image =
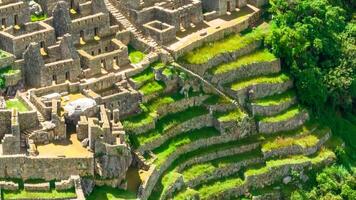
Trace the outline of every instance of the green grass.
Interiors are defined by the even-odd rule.
[[[295,106],[288,109],[282,113],[275,116],[269,117],[262,117],[258,119],[263,122],[272,123],[276,122],[285,121],[294,117],[300,113],[303,109],[303,108],[299,106]]]
[[[2,58],[6,58],[10,56],[10,54],[2,50],[0,50],[0,60]]]
[[[46,14],[43,14],[39,15],[31,15],[31,22],[43,21],[44,20],[48,18],[48,15]]]
[[[140,88],[139,89],[140,92],[144,95],[148,95],[157,93],[162,92],[165,88],[165,84],[162,82],[156,81],[153,81],[149,82],[145,84]]]
[[[15,191],[5,191],[3,192],[4,196],[4,199],[27,199],[46,198],[50,199],[53,198],[76,198],[76,194],[73,188],[72,190],[60,191],[53,190],[49,191],[33,192],[31,192],[23,190],[14,192]]]
[[[266,62],[270,62],[276,60],[276,57],[271,53],[267,50],[266,49],[262,50],[259,50],[241,57],[238,57],[235,61],[227,63],[222,64],[217,66],[212,69],[212,73],[215,74],[219,74],[226,73],[232,70],[235,70],[243,66],[244,66],[255,63]]]
[[[154,80],[154,76],[155,76],[151,68],[149,67],[142,72],[132,77],[132,80],[137,83],[144,83],[148,81]]]
[[[87,199],[88,200],[135,200],[137,199],[135,195],[135,194],[132,193],[121,189],[113,188],[107,186],[103,186],[101,187],[95,187],[93,191]]]
[[[294,145],[297,145],[303,148],[306,148],[311,147],[316,145],[319,141],[325,134],[329,132],[329,128],[325,128],[323,129],[315,130],[313,133],[307,134],[301,136],[293,137],[279,137],[275,138],[272,140],[268,140],[262,144],[262,151],[266,152],[271,150],[278,149]]]
[[[193,198],[194,196],[200,194],[197,191],[190,188],[185,189],[183,192],[178,193],[175,197],[174,195],[174,200],[186,200],[195,199]]]
[[[132,116],[128,118],[123,121],[123,125],[125,129],[125,130],[129,131],[143,126],[148,124],[153,123],[154,119],[154,115],[153,115],[150,113],[143,113],[141,114]]]
[[[264,36],[265,32],[261,29],[255,29],[255,30],[245,35],[236,34],[228,36],[221,40],[204,44],[203,46],[187,53],[182,58],[183,61],[192,64],[202,64],[206,63],[211,59],[220,54],[228,52],[233,52],[239,50],[255,41],[261,40]]]
[[[7,100],[6,103],[6,109],[16,109],[20,112],[24,112],[28,111],[28,109],[24,103],[17,99],[9,99],[11,100]]]
[[[164,163],[166,159],[180,147],[187,144],[191,143],[200,139],[208,138],[210,137],[217,136],[220,134],[219,133],[216,129],[211,127],[206,127],[208,128],[204,128],[196,130],[195,130],[180,134],[180,135],[169,140],[159,147],[152,151],[156,154],[157,158],[154,162],[157,166],[159,166],[163,163]]]
[[[232,100],[218,95],[211,95],[209,98],[204,101],[204,103],[210,105],[223,104],[227,104],[232,103]]]
[[[129,59],[131,63],[136,64],[140,62],[144,59],[146,55],[142,52],[135,49],[133,46],[129,45],[128,46]]]
[[[255,85],[263,83],[268,84],[273,84],[282,83],[287,81],[291,79],[285,74],[283,73],[281,74],[273,75],[254,77],[243,80],[230,84],[230,88],[235,91],[245,88],[252,85]]]
[[[247,116],[246,113],[242,112],[240,109],[236,109],[234,110],[229,112],[219,113],[215,114],[215,117],[219,120],[217,121],[223,122],[236,121],[240,121],[242,119],[246,116]]]
[[[202,186],[198,189],[197,190],[199,193],[202,200],[206,199],[210,199],[212,195],[213,196],[216,195],[229,189],[235,188],[243,184],[244,181],[238,176],[232,176],[230,177],[221,179],[211,183],[206,184]]]
[[[171,114],[164,117],[158,120],[156,124],[156,128],[155,129],[143,134],[141,134],[135,137],[136,139],[135,143],[137,143],[137,145],[141,145],[152,141],[156,139],[162,135],[166,131],[175,126],[191,119],[208,113],[208,112],[205,108],[201,107],[192,107],[180,112]]]
[[[249,176],[262,174],[267,172],[271,170],[273,170],[273,168],[288,164],[298,164],[310,161],[312,164],[316,164],[328,158],[335,158],[335,154],[331,151],[327,149],[321,149],[316,155],[308,157],[308,156],[301,155],[291,156],[287,158],[282,159],[270,160],[266,162],[266,166],[260,168],[250,169],[245,172],[245,177]]]
[[[295,91],[291,90],[280,94],[275,95],[260,99],[254,101],[253,103],[254,103],[260,106],[274,106],[291,101],[292,99],[296,97]]]
[[[257,157],[261,157],[261,153],[259,149],[257,149],[252,151],[240,154],[233,155],[220,158],[204,163],[194,165],[186,169],[182,172],[185,181],[189,181],[194,179],[202,175],[207,174],[213,173],[215,170],[227,167],[227,166],[238,163],[244,160],[252,159]]]

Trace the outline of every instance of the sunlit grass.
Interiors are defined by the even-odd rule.
[[[260,83],[271,84],[282,83],[287,81],[291,79],[287,76],[288,75],[282,73],[282,74],[273,75],[254,77],[243,80],[238,81],[234,83],[230,84],[231,89],[237,91],[239,90],[247,87],[253,85],[262,84]]]
[[[276,60],[276,57],[271,53],[267,50],[266,49],[262,50],[259,50],[241,57],[238,57],[235,61],[227,63],[222,64],[217,66],[212,69],[212,73],[215,74],[220,74],[228,72],[239,68],[243,66],[255,63],[266,62],[270,62]]]

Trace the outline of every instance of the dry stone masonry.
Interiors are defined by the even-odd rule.
[[[24,191],[29,192],[74,191],[77,200],[84,200],[98,185],[124,189],[135,187],[137,198],[145,200],[153,196],[163,200],[182,195],[187,199],[227,199],[243,195],[252,188],[268,186],[290,175],[291,170],[302,171],[332,163],[336,157],[326,149],[325,145],[331,136],[330,130],[319,136],[315,144],[308,145],[292,144],[288,146],[279,146],[266,150],[266,141],[284,131],[297,131],[304,127],[310,118],[307,110],[300,107],[299,112],[287,116],[298,104],[297,96],[275,103],[258,103],[293,90],[293,80],[248,82],[248,80],[275,76],[281,73],[281,61],[277,58],[267,61],[257,61],[233,67],[221,73],[211,73],[216,67],[236,61],[263,48],[261,37],[234,51],[220,53],[203,63],[192,63],[180,57],[232,35],[243,36],[242,31],[255,27],[261,20],[262,7],[267,4],[267,0],[33,0],[0,0],[0,191],[15,192]],[[245,173],[242,183],[219,193],[207,196],[198,192],[202,184],[210,184]],[[214,167],[210,171],[186,178],[187,169],[206,164]],[[269,166],[274,160],[278,161],[293,155],[306,157],[300,162]],[[291,137],[296,140],[317,134],[314,130],[307,133]],[[258,199],[280,197],[278,193],[270,193],[253,198]],[[260,166],[263,173],[248,173],[252,166]],[[239,82],[245,86],[236,89],[230,86]],[[133,177],[133,171],[139,175]]]

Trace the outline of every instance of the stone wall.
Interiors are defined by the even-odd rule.
[[[19,185],[20,184],[9,181],[0,181],[0,192],[1,190],[2,189],[12,191],[17,191],[19,189]]]
[[[305,122],[309,120],[309,115],[307,111],[305,110],[301,111],[301,112],[289,119],[283,120],[285,121],[271,122],[267,122],[259,121],[258,124],[258,129],[260,133],[262,133],[269,134],[278,132],[285,131],[293,130],[304,124]]]
[[[49,157],[31,157],[24,155],[18,155],[16,156],[0,156],[0,177],[7,178],[5,177],[17,178],[25,180],[32,179],[43,179],[47,181],[54,180],[63,180],[67,179],[72,175],[90,176],[94,176],[94,157],[78,158]]]
[[[233,97],[237,99],[240,104],[244,105],[248,99],[253,100],[262,98],[273,95],[282,93],[290,89],[294,86],[292,80],[290,80],[280,83],[261,83],[253,85],[240,89],[237,91],[227,88],[222,88],[220,85],[220,89],[225,91]],[[253,93],[249,94],[249,91],[253,91]]]
[[[38,183],[34,184],[26,183],[24,185],[24,190],[27,191],[33,191],[37,192],[44,191],[49,191],[50,189],[50,185],[47,181],[47,183]]]
[[[212,116],[209,114],[205,115],[204,115],[196,117],[177,125],[167,130],[158,138],[151,142],[142,145],[136,150],[143,154],[144,152],[148,150],[152,150],[160,146],[165,142],[171,138],[172,138],[182,133],[206,127],[212,126]]]
[[[234,61],[239,57],[250,53],[254,51],[262,45],[262,41],[255,41],[250,44],[236,51],[232,52],[228,52],[222,53],[216,56],[211,59],[206,63],[200,64],[196,64],[182,63],[183,66],[192,71],[202,76],[210,69],[215,66],[217,66],[221,64],[230,62]]]
[[[260,105],[256,103],[252,103],[248,105],[248,108],[251,112],[253,116],[272,116],[282,112],[283,111],[289,108],[297,103],[297,99],[298,98],[294,97],[289,101],[283,102],[277,105],[270,105],[266,106]]]
[[[1,141],[5,134],[10,134],[11,132],[11,110],[0,110],[0,139]]]
[[[212,83],[221,85],[246,78],[250,77],[266,75],[273,74],[275,74],[281,71],[281,67],[279,58],[275,60],[270,62],[262,62],[246,65],[239,67],[234,70],[230,70],[224,73],[220,74],[215,74],[211,78],[208,76],[205,77],[210,78]]]
[[[188,152],[189,152],[205,147],[217,144],[227,143],[227,142],[235,140],[239,138],[239,136],[233,135],[222,135],[224,136],[219,136],[203,139],[198,140],[189,144],[183,146],[178,149],[166,159],[166,162],[159,167],[153,166],[151,168],[152,172],[149,178],[144,182],[141,185],[138,192],[138,197],[143,200],[147,200],[150,195],[152,191],[158,180],[161,176],[171,165],[178,157]]]
[[[267,159],[273,157],[282,157],[290,155],[295,155],[300,154],[307,155],[311,155],[317,152],[323,145],[331,136],[331,130],[328,131],[330,132],[328,132],[320,138],[318,140],[317,144],[316,144],[313,146],[308,147],[304,147],[302,146],[297,144],[281,148],[275,149],[268,151],[263,152],[264,157]],[[296,140],[298,139],[297,137]]]

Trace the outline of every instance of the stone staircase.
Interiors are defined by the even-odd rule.
[[[135,38],[143,40],[146,44],[147,44],[151,47],[145,51],[151,49],[155,52],[159,54],[163,54],[167,56],[169,56],[170,60],[174,60],[173,59],[168,52],[164,49],[152,38],[143,34],[139,29],[124,16],[120,10],[111,3],[110,0],[104,0],[104,2],[110,14],[116,19],[118,23],[125,27],[125,29],[126,29],[132,32]]]

